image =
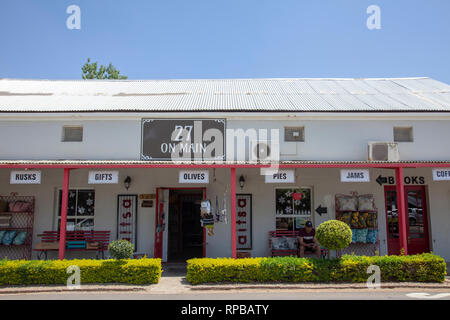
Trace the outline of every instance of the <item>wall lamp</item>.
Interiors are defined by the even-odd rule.
[[[241,189],[243,189],[245,183],[245,179],[243,175],[241,175],[239,179],[239,184]]]
[[[127,190],[129,189],[131,183],[131,179],[132,180],[130,176],[127,176],[124,181],[124,185]]]

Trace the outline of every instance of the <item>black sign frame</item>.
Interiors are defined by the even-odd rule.
[[[178,123],[192,123],[192,130],[195,130],[194,121],[202,121],[202,138],[205,130],[212,128],[220,130],[222,134],[223,142],[222,148],[223,154],[221,157],[209,158],[195,158],[194,154],[191,158],[180,158],[180,161],[224,161],[226,158],[226,119],[222,118],[215,118],[213,119],[203,118],[143,118],[141,121],[141,132],[140,155],[140,159],[146,161],[169,161],[174,160],[171,157],[155,156],[156,152],[151,151],[152,148],[159,147],[161,150],[161,145],[164,143],[175,143],[162,132],[156,134],[149,132],[148,133],[147,124],[161,122],[160,128],[161,126],[165,130],[172,127],[170,121],[174,125]],[[149,142],[150,138],[148,137],[153,135],[159,139],[159,143]]]

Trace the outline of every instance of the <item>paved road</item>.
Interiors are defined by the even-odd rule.
[[[313,291],[292,290],[288,291],[270,290],[242,290],[239,292],[196,292],[167,294],[144,292],[105,292],[101,293],[83,292],[43,293],[11,294],[4,294],[0,295],[0,300],[30,299],[57,300],[75,299],[102,300],[173,300],[184,300],[188,299],[197,300],[331,300],[419,300],[450,300],[450,291],[436,290],[418,290],[414,291],[408,290],[367,290],[357,289],[355,290]]]

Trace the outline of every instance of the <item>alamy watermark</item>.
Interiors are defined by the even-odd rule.
[[[71,290],[78,289],[82,288],[81,287],[81,271],[79,266],[75,265],[71,265],[66,269],[66,273],[71,275],[67,278],[66,285],[66,287]]]
[[[66,19],[66,27],[70,30],[76,29],[79,30],[81,29],[81,10],[79,6],[77,5],[71,5],[67,7],[66,12],[66,13],[71,15]]]
[[[371,6],[367,7],[366,13],[371,15],[367,18],[366,22],[366,25],[369,30],[381,29],[381,10],[379,6],[377,5],[369,5]]]
[[[381,271],[379,266],[375,265],[370,265],[367,269],[366,273],[371,274],[368,278],[366,282],[367,288],[372,289],[377,289],[381,288]]]

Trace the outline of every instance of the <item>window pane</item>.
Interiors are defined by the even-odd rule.
[[[296,215],[311,215],[311,190],[309,189],[304,189],[306,188],[299,190],[295,191],[298,192],[296,193],[301,192],[301,199],[299,200],[294,200],[294,211]]]
[[[86,218],[88,219],[77,219],[77,224],[76,226],[77,230],[82,230],[89,231],[94,229],[94,219],[90,218]]]
[[[67,214],[68,216],[72,216],[75,215],[76,195],[76,191],[74,190],[69,190],[68,203],[68,207]],[[62,190],[59,190],[58,203],[58,216],[62,215],[61,214],[62,198]]]
[[[95,197],[95,193],[94,190],[78,190],[77,208],[77,212],[76,215],[79,216],[93,216],[94,214]]]
[[[276,230],[293,230],[294,222],[294,218],[276,218]]]
[[[294,230],[298,231],[299,230],[303,228],[305,224],[305,222],[310,220],[309,218],[305,217],[296,217],[295,219],[295,223]]]
[[[294,214],[292,198],[293,189],[276,189],[276,214],[279,215],[287,214],[288,215]]]

